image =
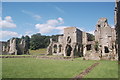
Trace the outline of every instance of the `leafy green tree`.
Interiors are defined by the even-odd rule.
[[[24,38],[26,42],[27,48],[30,49],[30,38],[27,34]]]
[[[30,49],[35,50],[41,48],[47,48],[50,43],[50,38],[54,39],[52,40],[56,42],[58,41],[58,36],[60,35],[56,35],[48,36],[42,35],[39,33],[35,34],[34,33],[31,37],[30,42]]]
[[[93,34],[87,33],[87,37],[88,41],[94,41],[95,40],[95,36]]]

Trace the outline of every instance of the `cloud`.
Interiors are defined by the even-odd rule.
[[[94,30],[93,31],[89,31],[87,32],[94,35]]]
[[[22,12],[30,16],[31,16],[36,20],[40,20],[42,17],[40,15],[32,13],[32,12],[26,10],[22,10]]]
[[[13,21],[11,16],[7,16],[6,15],[5,20],[9,22],[13,22]]]
[[[62,34],[64,33],[64,28],[68,27],[70,26],[59,26],[55,28],[60,31],[57,33]]]
[[[16,24],[14,24],[11,16],[6,16],[3,21],[1,17],[0,18],[0,28],[16,28]]]
[[[115,28],[115,26],[113,25],[109,25],[112,27],[110,28]]]
[[[10,31],[0,31],[0,39],[4,39],[10,37],[18,37],[20,35],[18,33]]]
[[[62,30],[66,27],[69,27],[67,26],[58,26],[60,25],[64,23],[64,22],[63,18],[60,17],[56,19],[52,19],[45,22],[47,23],[43,24],[37,24],[35,25],[36,29],[38,29],[40,33],[45,34],[46,33],[50,33],[54,30],[58,30],[59,32],[57,33],[60,33],[64,31]]]
[[[52,19],[47,21],[47,24],[52,26],[59,25],[64,23],[63,19],[60,17],[57,19]]]
[[[33,15],[33,16],[36,20],[40,20],[41,18],[41,16],[37,15]]]
[[[33,31],[26,31],[25,34],[26,35],[30,37],[31,37],[32,34],[33,36]]]
[[[55,8],[58,12],[63,13],[65,13],[65,11],[60,8],[56,6],[55,7]]]
[[[0,21],[2,21],[2,18],[0,16]]]

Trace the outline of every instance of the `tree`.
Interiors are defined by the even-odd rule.
[[[50,43],[50,38],[54,39],[53,40],[53,41],[58,42],[58,36],[60,35],[56,35],[48,36],[42,35],[39,33],[35,34],[34,33],[31,37],[30,42],[30,49],[35,50],[41,48],[47,48]]]
[[[30,49],[35,50],[41,48],[45,48],[46,46],[45,47],[46,42],[45,44],[45,39],[46,37],[41,35],[40,33],[36,33],[38,34],[34,34],[31,36],[30,43]]]
[[[88,41],[94,41],[95,40],[95,36],[93,34],[87,33],[87,37]]]
[[[28,49],[30,49],[30,38],[27,34],[24,38]]]

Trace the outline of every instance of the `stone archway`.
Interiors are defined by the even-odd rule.
[[[53,47],[53,53],[57,53],[57,46],[56,43]]]
[[[70,56],[71,55],[72,47],[71,46],[67,44],[65,49],[66,55],[66,56]]]
[[[59,48],[59,53],[63,52],[62,51],[62,45],[60,43]]]
[[[109,50],[107,46],[104,46],[104,51],[105,53],[109,53]]]

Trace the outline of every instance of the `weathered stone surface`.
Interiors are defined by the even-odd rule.
[[[106,59],[108,59],[108,55],[107,57],[106,55],[115,54],[116,54],[116,49],[115,51],[116,44],[115,46],[116,36],[116,32],[114,28],[112,28],[108,25],[107,18],[100,18],[98,21],[97,26],[96,24],[95,37],[95,41],[99,43],[98,44],[99,50],[98,48],[99,52],[99,55],[100,53],[103,58],[103,55],[105,59],[105,55],[106,56]]]
[[[59,36],[58,41],[58,42],[51,41],[51,42],[48,47],[47,50],[47,54],[53,55],[57,55],[72,56],[70,57],[77,56],[82,56],[83,54],[83,48],[82,43],[86,43],[87,39],[86,37],[87,37],[85,32],[84,32],[80,30],[75,27],[67,27],[69,28],[65,28],[64,31],[64,35],[63,36]]]
[[[114,18],[115,22],[115,25],[117,37],[116,44],[118,56],[118,60],[120,61],[120,0],[116,0],[115,9],[115,20]]]
[[[48,45],[47,53],[50,55],[60,55],[73,57],[78,56],[83,56],[85,60],[97,60],[104,59],[104,58],[108,60],[109,59],[115,59],[117,57],[116,54],[116,50],[115,46],[116,36],[115,29],[110,27],[108,24],[107,19],[108,18],[100,18],[98,21],[97,26],[96,24],[95,37],[95,41],[90,41],[88,40],[89,38],[86,32],[84,32],[80,30],[75,27],[69,27],[64,29],[64,32],[63,36],[59,36],[58,41],[59,42],[56,42],[52,41],[52,38],[51,41],[51,42],[49,46]],[[98,49],[99,50],[95,49],[96,42],[98,43],[97,47]]]
[[[8,53],[12,54],[17,55],[17,48],[16,50],[17,46],[16,43],[16,39],[10,39],[10,43],[9,46],[10,48]]]
[[[17,39],[15,38],[11,38],[13,39],[8,40],[8,42],[1,42],[2,44],[1,48],[2,47],[1,49],[3,50],[1,50],[3,55],[7,54],[12,55],[16,55],[29,54],[29,52],[28,48],[24,39],[21,40],[20,43],[17,43]]]

